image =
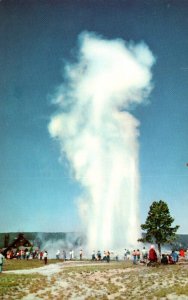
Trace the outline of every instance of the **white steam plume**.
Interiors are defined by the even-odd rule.
[[[135,244],[139,236],[139,217],[138,200],[139,186],[138,153],[139,149],[138,140],[139,131],[138,130],[139,122],[128,110],[132,104],[142,103],[147,97],[151,90],[151,68],[154,62],[154,58],[151,52],[144,43],[137,44],[127,43],[120,39],[112,40],[106,40],[96,34],[84,32],[79,36],[80,50],[78,54],[78,62],[73,64],[67,63],[64,74],[64,83],[59,89],[55,101],[59,105],[60,111],[57,115],[52,117],[49,127],[49,131],[52,137],[59,140],[62,153],[66,154],[76,178],[85,189],[85,194],[79,202],[79,206],[85,223],[89,249],[99,249],[103,250],[114,249]]]

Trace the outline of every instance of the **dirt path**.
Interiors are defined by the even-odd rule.
[[[50,276],[63,271],[65,268],[76,267],[85,266],[89,265],[88,266],[102,265],[106,265],[106,263],[104,262],[97,263],[82,261],[65,261],[67,262],[62,262],[54,264],[45,265],[42,267],[29,269],[15,270],[8,271],[4,271],[4,273],[25,274],[29,274],[36,273],[47,276]]]

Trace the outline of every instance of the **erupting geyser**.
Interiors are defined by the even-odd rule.
[[[80,48],[78,52],[78,59],[76,63],[67,63],[64,72],[64,83],[58,90],[55,100],[60,110],[57,115],[52,117],[49,127],[50,135],[59,140],[62,153],[65,153],[74,172],[75,177],[83,186],[85,193],[79,201],[79,207],[87,234],[88,244],[88,250],[99,249],[103,250],[120,248],[135,244],[139,236],[139,209],[138,200],[139,186],[138,153],[139,147],[138,142],[139,128],[139,121],[129,112],[131,104],[141,103],[146,99],[151,90],[151,68],[155,59],[145,43],[140,43],[136,45],[132,42],[128,43],[120,39],[112,40],[106,40],[96,34],[85,32],[79,36]]]

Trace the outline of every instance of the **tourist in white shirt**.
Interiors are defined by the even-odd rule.
[[[4,255],[3,257],[2,253],[0,249],[0,273],[2,273],[3,263],[4,259]]]

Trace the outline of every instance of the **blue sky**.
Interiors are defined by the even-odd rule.
[[[141,222],[145,221],[150,204],[161,199],[167,202],[176,224],[180,225],[179,233],[187,233],[188,223],[187,218],[188,200],[188,169],[185,165],[188,161],[188,41],[188,2],[180,0],[172,1],[149,0],[141,1],[118,0],[98,1],[17,1],[1,0],[0,5],[0,157],[0,228],[0,232],[19,231],[79,231],[80,223],[75,200],[81,193],[81,188],[72,177],[69,165],[65,159],[59,163],[59,145],[52,140],[48,131],[48,125],[51,117],[58,109],[50,103],[55,90],[62,83],[63,63],[67,60],[71,61],[74,57],[79,34],[85,30],[95,32],[102,35],[107,39],[114,39],[119,38],[137,43],[144,40],[156,58],[156,63],[152,70],[154,89],[150,95],[148,104],[135,107],[132,113],[140,122],[140,174],[141,178],[140,197],[140,208]]]

